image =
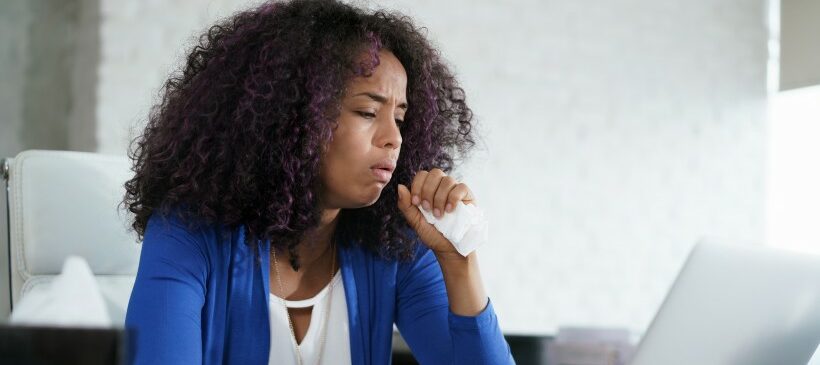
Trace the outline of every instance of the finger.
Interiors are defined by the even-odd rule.
[[[443,171],[437,168],[433,168],[429,173],[426,178],[422,187],[420,197],[422,200],[422,205],[425,210],[432,212],[432,205],[435,195],[435,193],[444,175]]]
[[[466,204],[471,204],[476,205],[476,201],[472,192],[466,184],[460,183],[453,188],[448,198],[448,204],[452,204],[452,209],[455,209],[456,204],[460,201],[464,202]]]
[[[408,189],[402,184],[397,184],[398,203],[398,207],[401,212],[408,208],[411,204],[411,199],[409,198],[410,194]]]
[[[427,176],[429,174],[426,170],[421,170],[417,172],[411,184],[410,191],[412,194],[412,204],[417,205],[421,203],[421,199],[420,194],[421,196],[422,186],[423,186]]]
[[[451,191],[458,183],[453,177],[449,176],[444,176],[441,181],[435,194],[433,205],[433,209],[435,217],[440,217],[444,214],[446,206],[448,202],[448,197],[451,193]]]
[[[411,227],[415,228],[415,224],[419,218],[418,216],[421,214],[416,206],[412,204],[411,198],[411,194],[409,190],[405,185],[399,184],[398,187],[398,205],[399,209],[405,217],[409,224],[410,222]]]

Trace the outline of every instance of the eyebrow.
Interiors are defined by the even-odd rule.
[[[358,96],[363,95],[370,97],[372,99],[381,103],[386,103],[388,99],[384,96],[379,94],[368,92],[363,92],[352,96],[354,97]],[[406,102],[401,102],[397,107],[402,109],[407,110],[408,106]]]

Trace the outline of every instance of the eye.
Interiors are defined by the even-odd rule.
[[[358,111],[356,112],[363,117],[367,118],[368,119],[375,118],[376,116],[376,114],[368,112],[364,112]]]
[[[404,124],[404,120],[399,119],[395,119],[396,123],[401,126],[402,125]]]

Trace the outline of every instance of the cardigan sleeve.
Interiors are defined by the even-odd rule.
[[[400,263],[397,274],[396,326],[420,364],[515,364],[510,349],[500,329],[492,304],[489,298],[484,310],[475,316],[463,316],[453,313],[450,309],[442,272],[434,253],[419,242],[415,260],[409,263]]]
[[[204,304],[207,269],[207,259],[200,240],[175,218],[168,216],[166,222],[155,214],[150,218],[146,228],[135,282],[127,308],[125,326],[135,331],[136,338],[129,341],[136,347],[131,352],[134,365],[194,364],[202,365],[201,311]]]

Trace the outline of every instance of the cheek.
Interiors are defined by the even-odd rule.
[[[353,209],[368,206],[376,202],[382,193],[383,186],[378,183],[373,176],[368,175],[371,171],[364,167],[367,163],[362,158],[356,159],[349,159],[350,155],[336,157],[329,160],[323,172],[323,181],[325,185],[325,192],[330,200],[339,207]]]
[[[322,178],[328,190],[332,193],[348,195],[361,188],[362,178],[359,165],[365,163],[361,156],[357,158],[357,154],[352,150],[352,146],[334,146],[325,157],[322,166]]]
[[[327,152],[323,158],[322,169],[322,178],[326,189],[325,193],[330,195],[332,199],[345,208],[356,208],[366,206],[376,202],[382,190],[371,175],[368,164],[372,158],[372,152],[368,149],[371,143],[366,131],[340,127],[334,134],[334,138],[328,147]]]

